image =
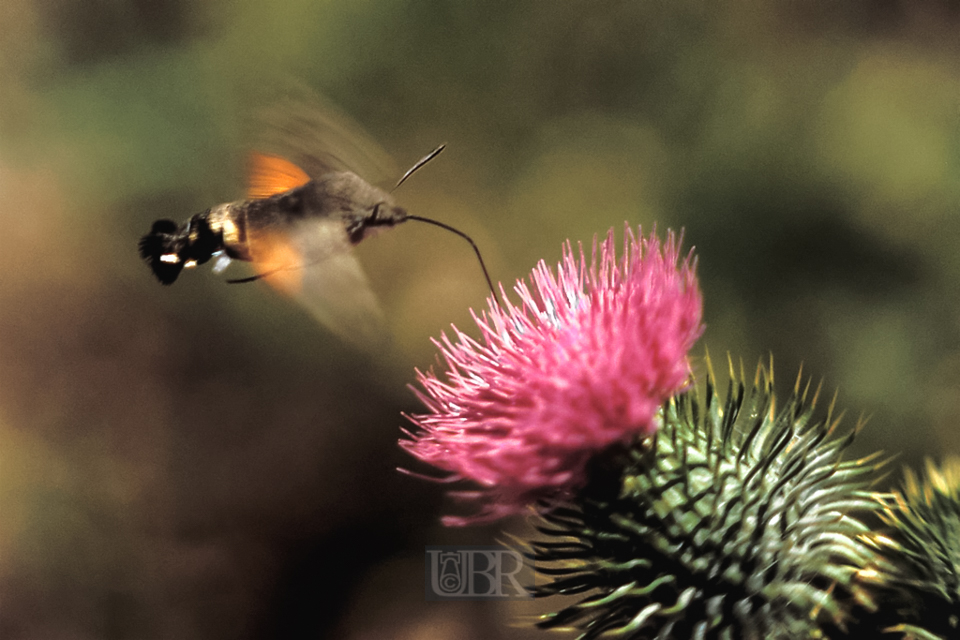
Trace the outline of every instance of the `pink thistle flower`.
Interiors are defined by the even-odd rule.
[[[613,444],[652,434],[657,429],[656,414],[662,402],[688,385],[690,373],[687,353],[702,332],[702,301],[691,253],[680,263],[679,242],[671,231],[662,246],[655,233],[645,239],[626,225],[623,255],[617,260],[612,228],[599,248],[595,237],[589,269],[581,245],[576,256],[568,240],[555,275],[542,260],[531,274],[532,289],[520,279],[515,287],[521,306],[488,300],[489,312],[473,316],[482,334],[479,342],[453,327],[455,341],[444,334],[435,342],[446,364],[445,378],[417,371],[419,389],[413,389],[429,412],[407,417],[418,429],[399,444],[413,456],[448,473],[447,481],[470,480],[481,489],[455,495],[480,502],[481,512],[470,518],[444,518],[449,526],[487,521],[520,512],[535,501],[568,497],[585,482],[585,467],[592,454]]]

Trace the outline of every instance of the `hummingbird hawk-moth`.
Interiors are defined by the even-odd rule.
[[[222,272],[233,259],[251,263],[256,271],[252,276],[227,280],[231,284],[262,279],[303,302],[322,322],[354,343],[375,338],[383,317],[359,265],[350,248],[376,232],[412,220],[428,223],[456,233],[472,244],[492,292],[493,287],[478,248],[470,237],[453,227],[429,218],[412,215],[396,204],[391,193],[373,185],[351,171],[336,166],[322,153],[311,154],[308,138],[300,134],[292,147],[307,169],[279,154],[256,152],[250,155],[247,198],[217,205],[194,215],[181,224],[169,219],[157,220],[139,243],[140,254],[163,285],[175,283],[182,271],[215,259],[214,273]],[[411,167],[397,183],[394,189],[418,169],[442,151],[443,144]],[[296,136],[289,123],[281,128],[282,133]]]

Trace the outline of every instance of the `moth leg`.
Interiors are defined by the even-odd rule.
[[[256,275],[248,277],[236,279],[227,279],[225,282],[229,284],[239,284],[253,282],[260,279],[265,277],[270,274],[256,274]]]
[[[279,267],[274,269],[247,277],[235,279],[231,279],[225,280],[229,284],[239,284],[253,282],[270,276],[289,269],[283,267]]]

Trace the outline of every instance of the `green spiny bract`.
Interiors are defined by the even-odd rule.
[[[776,409],[771,375],[761,367],[750,390],[733,373],[725,400],[716,392],[711,374],[702,401],[695,390],[672,399],[664,406],[659,433],[595,463],[590,482],[573,503],[544,514],[538,530],[547,537],[533,543],[532,559],[538,571],[554,580],[535,589],[537,596],[576,595],[582,600],[539,619],[540,628],[578,628],[584,639],[603,637],[642,639],[804,639],[842,635],[847,621],[874,608],[869,577],[884,560],[864,538],[869,530],[862,519],[880,508],[869,488],[875,457],[844,462],[840,457],[857,430],[838,437],[832,403],[824,421],[812,418],[817,394],[808,400],[809,385],[801,391],[800,380],[782,408]]]
[[[921,480],[908,468],[903,491],[881,496],[884,509],[880,516],[889,527],[886,538],[880,535],[877,539],[895,569],[889,572],[885,581],[897,589],[902,602],[899,608],[902,623],[891,630],[902,631],[907,638],[928,639],[960,637],[960,458],[947,459],[941,468],[928,460],[925,477]]]

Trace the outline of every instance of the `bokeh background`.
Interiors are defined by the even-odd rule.
[[[747,369],[774,354],[780,389],[788,390],[800,365],[848,410],[847,424],[870,415],[855,451],[899,454],[891,469],[960,450],[960,4],[954,0],[882,0],[746,2],[649,1],[255,0],[4,0],[0,5],[0,638],[531,638],[540,636],[515,623],[532,606],[424,602],[423,545],[492,542],[500,527],[445,531],[437,517],[454,509],[436,486],[394,471],[410,462],[396,448],[403,412],[418,409],[406,386],[435,353],[429,339],[484,305],[485,287],[472,254],[461,240],[424,225],[405,225],[358,248],[386,312],[395,347],[371,358],[341,343],[289,300],[262,285],[228,286],[203,268],[162,289],[136,255],[136,240],[158,216],[180,219],[241,194],[238,138],[243,114],[277,78],[296,77],[341,106],[404,167],[443,141],[449,150],[397,193],[403,206],[467,230],[482,247],[494,278],[510,284],[541,260],[557,261],[563,240],[584,241],[624,223],[680,229],[697,249],[708,328],[695,353],[743,361]]]

